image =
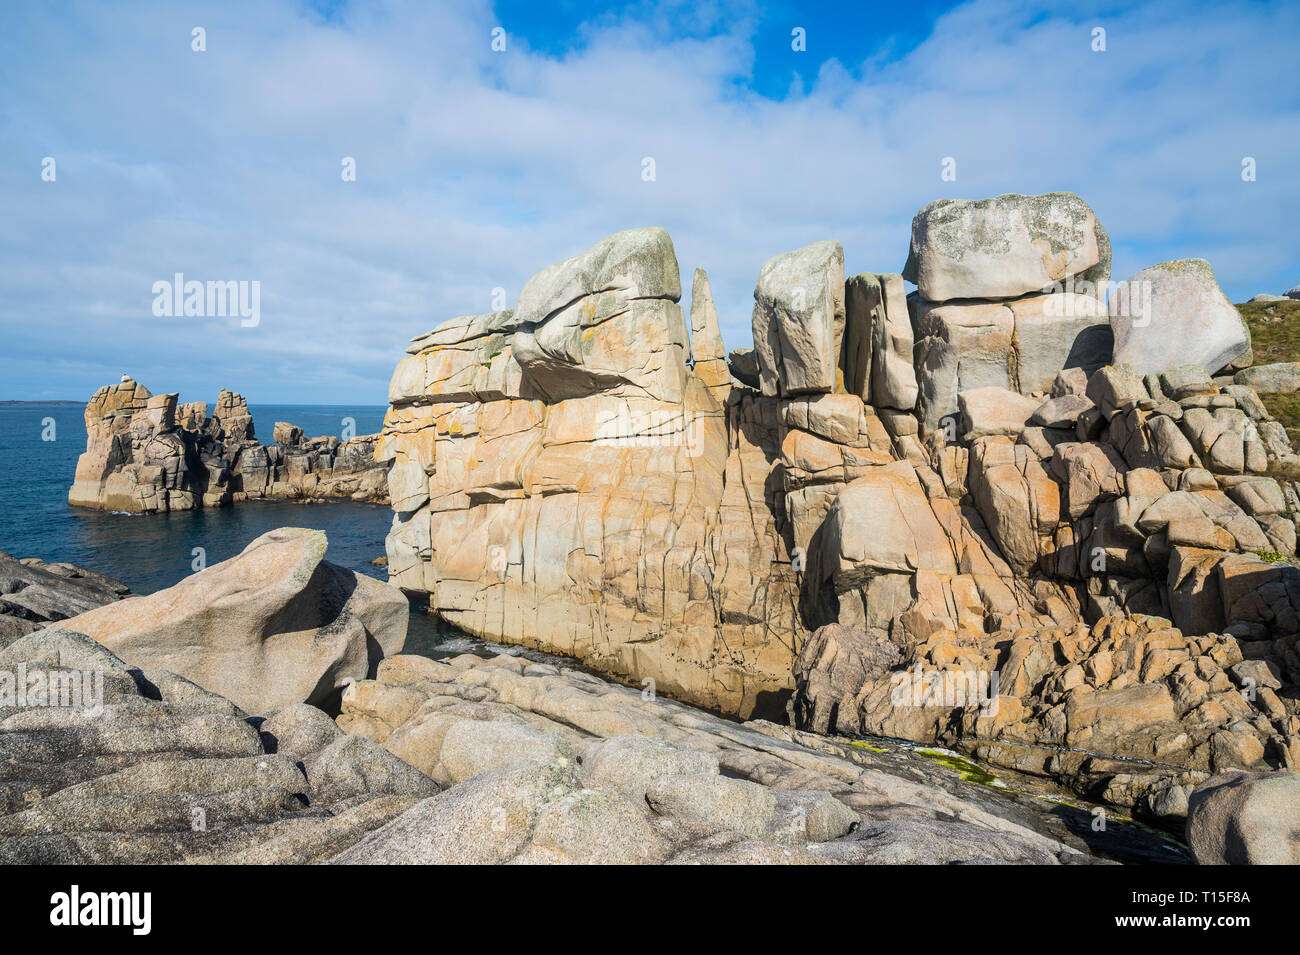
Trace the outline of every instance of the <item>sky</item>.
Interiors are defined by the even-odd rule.
[[[728,348],[749,346],[753,286],[764,259],[824,238],[844,244],[847,272],[902,270],[914,212],[933,199],[1072,190],[1089,202],[1113,239],[1115,280],[1162,260],[1207,257],[1233,302],[1300,284],[1300,84],[1294,79],[1300,4],[1171,2],[1050,5],[1027,2],[801,4],[752,0],[616,4],[596,2],[373,2],[67,3],[12,0],[0,6],[0,399],[82,399],[127,373],[154,390],[212,402],[223,386],[257,403],[384,404],[388,380],[409,339],[448,319],[512,304],[529,276],[621,229],[660,225],[674,238],[688,308],[692,269],[708,270]],[[155,283],[193,280],[259,283],[259,319],[156,314]]]

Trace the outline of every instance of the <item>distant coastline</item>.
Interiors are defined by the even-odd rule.
[[[37,406],[41,405],[72,406],[84,405],[85,401],[63,400],[0,400],[0,407],[19,406]]]

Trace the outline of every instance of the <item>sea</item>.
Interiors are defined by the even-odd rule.
[[[327,560],[377,579],[387,580],[386,569],[372,562],[385,554],[384,540],[393,518],[389,506],[344,501],[311,502],[249,501],[238,505],[152,515],[129,515],[68,506],[67,494],[86,441],[83,404],[0,404],[0,550],[19,558],[38,557],[48,562],[68,562],[103,573],[128,585],[135,594],[148,594],[173,585],[194,571],[198,547],[207,566],[237,555],[257,536],[281,526],[306,526],[324,531],[328,539]],[[250,410],[258,440],[270,441],[275,421],[294,423],[310,436],[339,435],[350,418],[357,436],[381,430],[385,406],[251,405]],[[466,652],[536,654],[481,641],[453,629],[413,602],[406,651],[440,658]]]

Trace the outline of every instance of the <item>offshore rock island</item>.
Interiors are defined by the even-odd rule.
[[[384,470],[374,463],[375,434],[342,441],[335,437],[309,438],[289,422],[276,422],[272,444],[258,443],[245,397],[223,389],[210,416],[205,402],[177,404],[178,394],[153,395],[147,388],[125,375],[120,383],[100,388],[85,407],[87,449],[78,461],[76,478],[67,498],[72,505],[132,513],[152,513],[220,506],[252,499],[315,499],[338,498],[386,503]]]

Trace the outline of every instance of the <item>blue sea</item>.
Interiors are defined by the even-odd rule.
[[[248,502],[236,506],[152,515],[129,515],[69,507],[66,497],[87,438],[82,405],[0,405],[0,550],[19,558],[38,557],[50,562],[65,561],[94,570],[127,583],[136,594],[147,594],[172,585],[193,572],[194,548],[203,547],[207,566],[239,554],[252,539],[281,526],[305,526],[323,530],[328,538],[327,560],[358,572],[386,580],[386,569],[371,562],[385,553],[384,540],[393,516],[388,506],[345,501],[312,503]],[[308,436],[338,435],[350,417],[359,436],[381,430],[384,406],[255,405],[250,409],[258,439],[269,443],[276,420],[299,425]],[[458,634],[413,605],[407,650],[438,656],[478,649],[501,649]]]

